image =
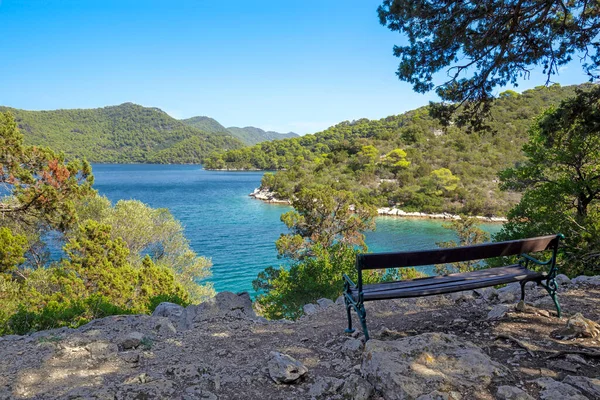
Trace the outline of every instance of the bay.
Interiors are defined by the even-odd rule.
[[[251,283],[258,273],[268,267],[282,264],[277,255],[274,242],[287,229],[278,217],[292,208],[288,206],[268,204],[251,198],[247,195],[259,186],[263,172],[254,171],[250,172],[207,171],[196,165],[100,164],[94,164],[95,189],[113,202],[124,199],[137,199],[155,208],[167,208],[182,223],[193,250],[198,254],[211,258],[213,263],[211,280],[217,291],[252,291]],[[406,219],[394,217],[378,217],[376,221],[377,231],[367,233],[366,240],[371,251],[397,251],[436,248],[435,243],[455,239],[454,233],[442,227],[442,221],[421,219]],[[495,234],[500,228],[500,224],[483,224],[483,229]]]

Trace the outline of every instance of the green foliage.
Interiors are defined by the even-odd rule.
[[[51,301],[44,307],[38,311],[30,311],[21,305],[18,311],[9,318],[4,328],[5,332],[2,331],[2,327],[0,325],[0,334],[7,333],[22,335],[36,331],[56,328],[65,326],[73,328],[83,325],[94,319],[101,318],[112,315],[131,314],[131,310],[126,309],[116,306],[102,296],[93,295],[85,299],[66,303],[60,303],[56,301]]]
[[[321,298],[328,298],[334,300],[343,292],[342,275],[347,274],[355,280],[357,277],[355,260],[358,250],[338,243],[327,249],[320,245],[312,246],[312,257],[306,257],[301,261],[296,261],[287,269],[282,267],[277,269],[271,267],[260,273],[253,283],[254,290],[264,292],[256,297],[256,303],[262,315],[270,319],[279,319],[284,318],[295,319],[302,315],[302,306],[308,303],[312,303]]]
[[[361,204],[357,200],[350,192],[342,191],[332,191],[324,189],[303,189],[297,195],[292,202],[294,209],[282,215],[281,219],[291,232],[287,234],[282,234],[276,243],[279,254],[288,258],[299,260],[312,255],[312,251],[315,245],[320,245],[323,249],[328,249],[338,242],[341,246],[352,247],[357,246],[363,250],[367,249],[362,231],[374,229],[374,217],[376,213],[373,207]]]
[[[137,201],[123,201],[112,207],[109,201],[91,190],[92,174],[87,162],[64,164],[62,157],[48,150],[25,146],[11,116],[0,112],[0,179],[8,190],[0,201],[0,288],[0,334],[23,333],[62,326],[76,327],[93,319],[118,314],[151,312],[160,301],[168,300],[182,304],[204,300],[214,294],[213,286],[197,284],[210,274],[210,261],[193,253],[183,234],[183,228],[166,209],[155,210]],[[66,256],[51,265],[42,258],[44,244],[38,239],[49,232],[62,235]]]
[[[19,132],[11,113],[0,113],[0,184],[9,185],[11,194],[0,199],[0,215],[2,219],[2,225],[14,223],[19,224],[45,224],[53,228],[64,230],[76,220],[73,210],[73,202],[77,199],[90,194],[93,181],[89,164],[84,161],[75,161],[65,164],[64,157],[44,148],[25,146],[23,142],[23,135]]]
[[[494,0],[463,1],[421,0],[384,0],[378,11],[380,23],[392,30],[405,34],[408,42],[402,46],[394,46],[394,55],[401,59],[397,72],[399,79],[411,83],[416,92],[423,93],[434,90],[445,103],[438,107],[441,116],[448,121],[451,113],[461,107],[463,114],[456,119],[460,123],[472,120],[481,123],[480,112],[487,110],[496,87],[511,84],[516,85],[521,78],[527,77],[532,67],[542,65],[550,83],[552,75],[557,74],[560,67],[571,61],[574,55],[583,54],[582,67],[592,80],[598,79],[598,67],[600,63],[600,44],[597,40],[600,30],[600,3],[583,0],[561,1],[551,0],[498,1]]]
[[[479,221],[475,218],[471,218],[463,216],[462,218],[448,223],[443,224],[443,227],[454,231],[458,237],[458,242],[454,241],[440,242],[436,244],[442,248],[449,248],[461,246],[468,246],[488,242],[490,239],[490,235],[479,227]],[[449,264],[436,265],[436,274],[446,274],[467,272],[482,268],[486,265],[476,261],[466,261]]]
[[[456,126],[443,127],[430,113],[430,107],[425,107],[400,115],[372,121],[365,119],[341,123],[321,132],[296,138],[263,143],[250,147],[211,155],[204,164],[204,168],[253,169],[279,170],[274,174],[264,174],[261,186],[276,193],[279,198],[293,199],[301,189],[325,187],[354,193],[361,202],[383,207],[396,206],[407,211],[446,212],[485,215],[504,215],[519,198],[514,192],[501,192],[496,181],[498,172],[524,160],[521,148],[528,138],[527,131],[535,117],[549,107],[574,94],[575,87],[550,86],[531,90],[515,96],[503,96],[495,101],[491,111],[493,119],[489,123],[493,131],[473,135]],[[435,170],[449,170],[458,179],[454,190],[436,189]]]
[[[595,87],[590,91],[581,91],[575,98],[564,101],[560,106],[544,113],[530,131],[530,141],[522,148],[528,159],[516,167],[505,170],[500,175],[504,189],[523,191],[523,198],[508,214],[509,221],[498,235],[499,239],[519,238],[547,234],[563,233],[565,237],[562,271],[570,275],[598,273],[600,246],[599,236],[600,226],[600,87]]]
[[[85,158],[91,162],[138,163],[200,163],[207,155],[216,150],[224,150],[242,147],[243,143],[228,132],[206,132],[177,120],[158,109],[144,107],[130,103],[120,105],[95,109],[83,109],[44,111],[28,111],[4,107],[0,107],[0,111],[10,111],[15,117],[19,127],[25,134],[25,142],[30,145],[47,146],[62,152],[70,159]]]
[[[207,258],[198,256],[190,247],[189,242],[184,235],[184,230],[180,222],[175,219],[167,209],[154,209],[137,200],[120,200],[112,208],[108,199],[97,196],[96,198],[79,203],[78,214],[90,216],[97,221],[111,226],[111,239],[123,239],[129,252],[128,261],[135,266],[141,266],[145,257],[149,257],[153,263],[171,270],[174,274],[178,283],[184,287],[193,303],[198,303],[206,300],[214,295],[214,289],[210,283],[199,283],[210,276],[211,261]]]
[[[367,251],[362,231],[373,228],[372,220],[375,214],[373,208],[360,202],[349,192],[314,189],[300,191],[293,202],[295,210],[282,215],[281,219],[290,230],[290,234],[283,234],[276,243],[280,255],[284,256],[292,262],[289,269],[271,267],[260,273],[253,283],[254,289],[260,293],[256,301],[263,315],[269,318],[296,318],[301,315],[303,305],[315,301],[320,298],[336,299],[342,292],[342,277],[344,273],[356,279],[355,258],[359,251]]]
[[[17,266],[25,261],[24,254],[26,250],[27,238],[23,235],[13,235],[10,229],[1,226],[0,231],[0,273],[6,273],[16,269]]]

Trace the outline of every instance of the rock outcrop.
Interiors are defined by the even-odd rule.
[[[306,307],[307,314],[297,321],[269,321],[255,315],[249,294],[224,292],[202,304],[185,307],[163,302],[152,315],[113,316],[93,321],[76,329],[62,328],[21,336],[0,336],[0,399],[132,399],[136,398],[203,399],[327,399],[380,400],[403,399],[429,400],[502,399],[600,399],[598,352],[600,338],[590,334],[556,336],[557,331],[582,326],[595,327],[600,318],[600,286],[594,278],[561,279],[559,293],[564,312],[569,318],[558,319],[553,312],[554,305],[540,302],[548,294],[530,284],[526,291],[526,307],[517,313],[507,294],[521,293],[519,286],[509,285],[499,290],[491,289],[414,299],[381,301],[367,304],[367,318],[373,339],[366,343],[359,329],[351,335],[344,334],[346,316],[342,299],[333,302],[324,298]]]
[[[375,340],[368,341],[363,354],[362,371],[366,378],[388,400],[399,400],[418,397],[430,391],[459,392],[479,390],[479,388],[489,386],[494,378],[504,376],[507,372],[501,365],[495,362],[477,346],[470,342],[462,340],[455,336],[441,333],[426,333],[406,338],[390,342]]]

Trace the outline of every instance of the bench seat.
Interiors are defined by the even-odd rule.
[[[363,285],[363,301],[417,297],[435,295],[475,289],[515,282],[541,281],[547,279],[547,274],[533,271],[518,264],[508,266],[478,270],[471,272],[421,278],[416,279]],[[355,301],[359,301],[357,286],[350,288],[351,294]]]
[[[519,282],[521,289],[521,301],[525,301],[525,283],[535,282],[547,290],[557,308],[557,317],[561,317],[561,309],[556,295],[557,289],[556,277],[558,270],[556,264],[559,241],[564,238],[561,234],[499,242],[487,243],[459,247],[412,251],[358,254],[356,258],[357,280],[355,284],[348,275],[344,275],[344,299],[348,322],[347,334],[355,331],[352,327],[351,309],[355,310],[358,315],[366,340],[369,340],[364,303],[369,301],[428,296],[477,289],[515,282]],[[363,284],[363,271],[380,270],[443,264],[447,265],[460,262],[505,258],[518,255],[518,263],[467,272],[407,280],[369,284]],[[531,254],[536,254],[542,252],[551,252],[550,258],[545,261],[534,258]],[[529,265],[535,265],[538,271],[530,270]],[[547,267],[547,272],[539,271],[543,267]]]

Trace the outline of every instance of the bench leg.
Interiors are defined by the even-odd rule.
[[[348,324],[348,328],[345,329],[345,333],[352,333],[356,330],[352,328],[351,308],[353,307],[353,306],[344,295],[345,306],[347,314]]]
[[[367,327],[366,322],[366,311],[364,307],[364,304],[362,304],[358,306],[357,311],[365,337],[365,341],[369,341],[369,336]]]
[[[561,318],[561,308],[558,300],[557,293],[557,289],[558,289],[556,281],[554,279],[550,279],[544,284],[540,282],[540,285],[544,287],[547,291],[551,297],[553,301],[557,311],[557,314],[558,318]]]
[[[521,293],[521,302],[524,302],[525,296],[525,288],[526,282],[524,281],[520,281]]]
[[[558,301],[557,294],[557,290],[558,288],[555,280],[551,278],[547,283],[546,289],[553,300],[554,303],[557,310],[557,314],[558,318],[561,318],[561,310],[560,305]]]

